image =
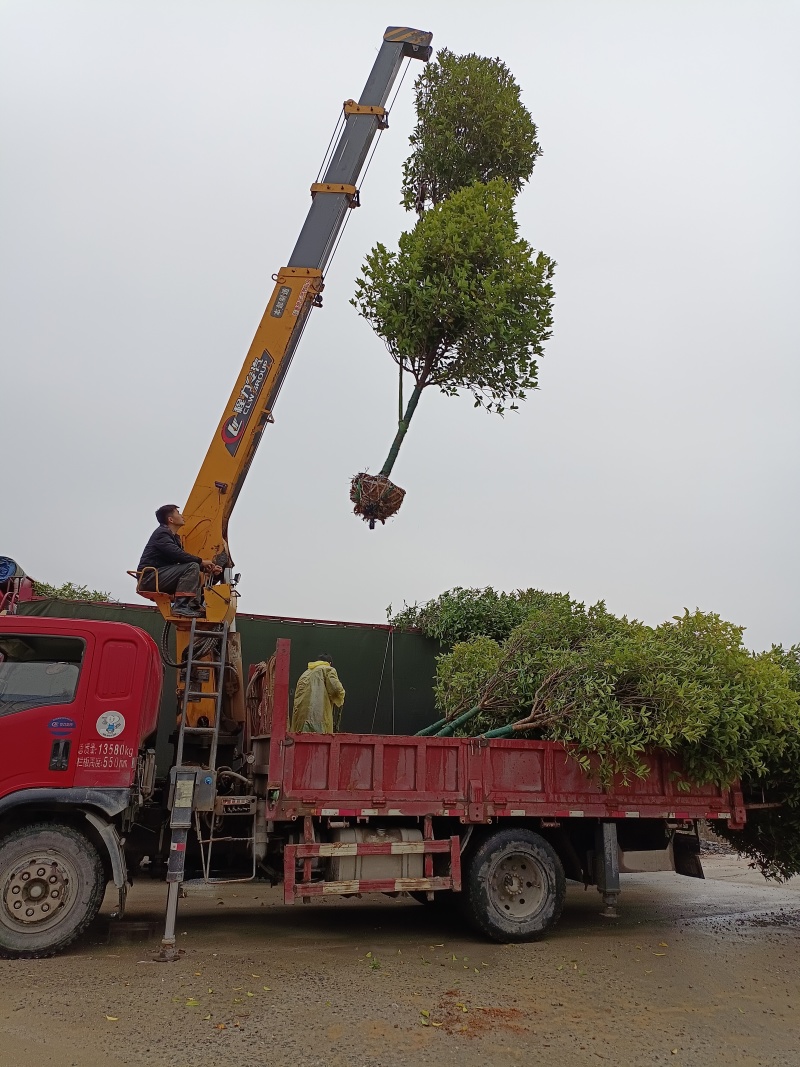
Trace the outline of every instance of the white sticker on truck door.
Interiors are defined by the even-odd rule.
[[[125,727],[125,718],[121,713],[112,710],[103,713],[99,717],[96,724],[96,729],[99,736],[106,738],[115,738],[121,735]]]

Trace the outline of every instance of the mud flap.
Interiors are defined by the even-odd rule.
[[[113,918],[122,919],[125,912],[128,883],[127,869],[123,844],[114,825],[105,821],[91,811],[84,811],[85,817],[98,832],[105,846],[110,863],[114,884],[118,891],[118,904],[113,914]]]
[[[705,878],[700,855],[700,841],[696,833],[685,833],[675,832],[673,839],[673,844],[675,867],[676,872],[685,876],[703,879]]]

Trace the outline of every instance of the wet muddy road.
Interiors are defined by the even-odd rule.
[[[707,856],[705,882],[667,874],[624,877],[619,921],[600,920],[598,893],[571,886],[561,923],[546,941],[522,946],[500,946],[481,941],[428,907],[380,898],[284,909],[279,890],[230,885],[219,892],[193,889],[181,905],[178,929],[185,955],[177,965],[151,962],[159,939],[138,940],[102,921],[66,956],[44,961],[0,961],[0,1067],[263,1067],[397,1067],[476,1067],[547,1063],[576,1067],[606,1063],[629,1067],[671,1063],[703,1067],[800,1067],[800,885],[770,886],[741,862],[724,856]],[[131,893],[128,921],[159,925],[165,896],[163,885],[140,882]]]

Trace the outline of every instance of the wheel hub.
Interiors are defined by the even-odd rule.
[[[514,853],[500,859],[493,870],[489,885],[490,895],[496,908],[507,916],[519,919],[525,919],[536,912],[541,905],[545,892],[541,873],[531,857],[522,853]]]
[[[510,898],[520,894],[523,887],[522,879],[516,874],[505,874],[503,881],[503,890]]]
[[[33,857],[24,861],[11,874],[7,882],[3,896],[3,902],[6,914],[22,924],[34,924],[52,919],[54,913],[64,906],[69,885],[69,876],[53,858]]]

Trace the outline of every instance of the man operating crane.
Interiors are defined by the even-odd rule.
[[[171,611],[173,615],[192,618],[204,615],[201,573],[218,576],[222,569],[209,560],[188,553],[184,550],[178,531],[186,522],[177,505],[162,505],[155,513],[159,525],[147,542],[137,569],[139,590],[166,593],[172,596]]]

